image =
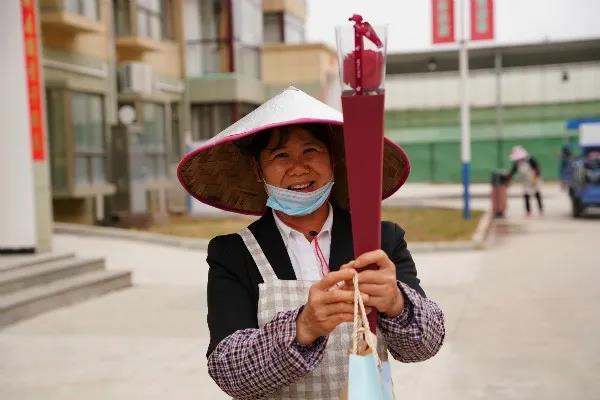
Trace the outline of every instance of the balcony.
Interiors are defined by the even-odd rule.
[[[40,0],[41,16],[41,22],[44,30],[52,30],[59,31],[70,34],[91,33],[104,33],[105,29],[101,19],[97,1],[91,0]]]
[[[119,58],[132,58],[127,55],[135,57],[143,53],[160,51],[164,48],[163,42],[171,39],[170,30],[166,11],[154,10],[149,9],[127,2],[117,2],[114,10],[115,18],[116,45]]]
[[[117,51],[121,54],[122,52],[141,53],[162,50],[162,43],[153,39],[139,36],[125,36],[123,37],[119,37],[116,41]]]

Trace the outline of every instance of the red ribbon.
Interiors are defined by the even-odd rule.
[[[354,22],[355,47],[352,53],[346,56],[344,60],[344,81],[356,90],[357,95],[363,95],[364,89],[375,89],[380,85],[382,76],[381,72],[381,68],[383,61],[383,56],[378,52],[372,50],[364,51],[364,42],[363,37],[367,38],[379,48],[383,47],[383,44],[373,28],[367,21],[363,21],[362,15],[355,14],[348,20]]]

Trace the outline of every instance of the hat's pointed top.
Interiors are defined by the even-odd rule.
[[[322,102],[312,97],[301,90],[291,86],[267,101],[256,109],[239,120],[212,138],[210,142],[222,141],[224,138],[232,136],[244,136],[262,130],[278,126],[289,125],[299,123],[331,123],[340,126],[343,122],[342,114],[337,110]]]

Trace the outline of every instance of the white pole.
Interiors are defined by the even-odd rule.
[[[460,113],[461,125],[461,158],[462,166],[463,198],[464,202],[463,215],[463,219],[470,219],[470,208],[469,204],[470,198],[469,190],[470,176],[471,147],[470,138],[470,115],[469,84],[468,80],[469,76],[468,55],[468,44],[466,32],[466,20],[468,13],[464,6],[464,0],[460,0],[460,9],[458,14],[460,15],[460,41],[459,60],[461,87],[461,109]]]
[[[2,10],[0,14],[0,52],[3,56],[0,65],[0,86],[2,99],[0,109],[0,125],[2,130],[0,134],[0,253],[23,252],[33,252],[36,247],[36,230],[33,165],[29,114],[28,91],[26,75],[24,37],[21,13],[21,2],[17,0],[2,1]]]

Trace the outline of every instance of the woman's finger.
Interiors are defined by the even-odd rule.
[[[337,314],[341,314],[348,313],[353,314],[353,310],[354,308],[353,304],[347,303],[333,303],[325,306],[324,307],[323,314],[329,317],[330,316]]]
[[[354,317],[354,313],[343,313],[339,314],[336,314],[331,316],[329,320],[329,321],[333,326],[333,328],[337,327],[339,324],[353,321]]]
[[[390,290],[387,285],[379,284],[372,284],[368,283],[359,285],[359,289],[361,292],[367,294],[372,300],[372,297],[383,297],[389,294]]]
[[[395,274],[388,272],[390,271],[374,270],[364,270],[359,272],[358,281],[359,285],[364,284],[389,284],[395,282]]]
[[[353,304],[354,300],[354,291],[340,290],[332,290],[324,294],[320,299],[321,304],[346,303]],[[361,292],[361,297],[363,298],[363,302],[368,301],[369,296]]]
[[[384,251],[380,249],[364,253],[358,257],[354,260],[353,269],[360,269],[372,265],[376,265],[382,268],[390,268],[395,266]]]
[[[327,290],[336,286],[340,282],[351,280],[356,272],[352,269],[345,269],[337,271],[330,272],[324,276],[321,280],[313,285],[313,287],[322,290]]]

